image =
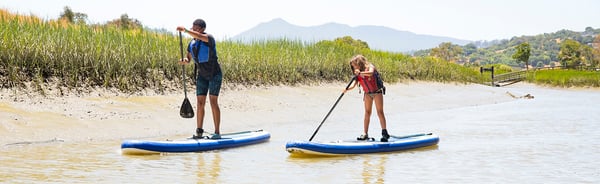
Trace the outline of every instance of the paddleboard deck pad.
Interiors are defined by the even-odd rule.
[[[385,142],[376,141],[372,139],[365,141],[358,141],[354,140],[344,141],[320,142],[302,141],[291,141],[286,144],[286,151],[295,156],[307,156],[311,155],[322,156],[350,155],[357,154],[380,153],[406,150],[435,145],[439,142],[439,136],[432,133],[424,133],[420,134],[415,134],[403,136],[392,136]]]
[[[167,153],[190,152],[196,152],[230,148],[254,144],[267,141],[270,137],[270,133],[262,130],[257,130],[253,131],[249,131],[221,134],[220,133],[221,139],[210,139],[206,138],[198,139],[194,139],[190,138],[179,140],[154,141],[148,140],[124,140],[121,145],[121,150],[123,154],[146,154]]]

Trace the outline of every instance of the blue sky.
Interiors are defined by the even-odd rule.
[[[587,27],[600,28],[600,1],[596,0],[433,0],[415,0],[411,1],[397,0],[254,0],[180,0],[170,1],[144,0],[0,0],[0,7],[21,14],[33,14],[46,19],[56,19],[66,5],[76,12],[86,13],[91,23],[102,23],[117,18],[126,13],[129,17],[140,20],[145,26],[173,30],[179,25],[190,26],[194,19],[203,18],[207,23],[207,31],[219,39],[232,37],[261,23],[277,18],[281,18],[293,24],[301,26],[314,26],[333,22],[352,26],[369,25],[376,25],[419,34],[442,36],[471,40],[483,40],[508,39],[514,36],[531,35],[554,32],[564,29],[582,31]]]

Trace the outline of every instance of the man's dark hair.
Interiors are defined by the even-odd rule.
[[[206,24],[204,20],[202,19],[196,19],[193,23],[193,25],[196,25],[201,27],[202,28],[206,28]]]

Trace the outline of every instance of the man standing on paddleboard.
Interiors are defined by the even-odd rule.
[[[208,95],[213,117],[215,132],[211,139],[220,139],[220,109],[218,103],[218,97],[222,82],[222,72],[218,60],[216,48],[216,42],[213,36],[205,32],[206,24],[204,20],[200,19],[196,19],[193,23],[192,29],[188,30],[183,26],[178,26],[177,31],[186,33],[193,38],[188,45],[187,50],[187,56],[179,63],[186,64],[190,63],[191,59],[193,58],[195,66],[195,70],[197,103],[197,125],[196,134],[192,137],[196,139],[202,138],[203,131],[203,120],[205,112],[204,109],[206,102],[207,93]]]

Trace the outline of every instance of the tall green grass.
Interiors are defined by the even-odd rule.
[[[479,74],[479,69],[470,68],[461,66],[456,64],[450,63],[439,58],[433,57],[415,57],[405,62],[401,62],[401,67],[402,72],[415,79],[421,80],[443,82],[464,82],[462,83],[470,82],[479,83],[483,80],[483,76]]]
[[[82,88],[97,87],[116,88],[125,92],[132,92],[142,89],[164,90],[168,85],[181,85],[181,67],[176,62],[180,57],[178,36],[167,33],[157,33],[139,29],[131,30],[124,30],[112,27],[105,27],[71,24],[59,21],[45,21],[35,17],[10,14],[5,11],[0,11],[0,67],[0,81],[3,88],[22,88],[26,82],[32,82],[38,87],[51,82],[77,90]],[[413,57],[402,54],[359,48],[341,43],[308,43],[295,40],[280,39],[256,41],[249,44],[233,41],[221,41],[217,43],[218,55],[224,74],[224,82],[248,85],[308,84],[325,81],[348,81],[351,77],[349,61],[355,54],[363,54],[376,66],[386,82],[396,82],[400,80],[412,79],[445,82],[451,81],[470,82],[478,82],[482,80],[478,71],[430,57]],[[189,76],[193,73],[191,65],[185,68]],[[190,41],[188,37],[184,42]]]
[[[162,88],[161,81],[174,79],[178,68],[176,63],[178,43],[176,37],[140,30],[124,30],[108,27],[92,27],[85,25],[70,24],[59,21],[43,21],[34,17],[14,15],[0,12],[0,37],[2,41],[0,45],[0,68],[2,87],[22,87],[23,83],[27,81],[42,83],[55,77],[63,85],[69,87],[84,87],[91,86],[114,87],[124,91],[131,91],[147,87]]]
[[[230,82],[256,85],[271,84],[287,84],[308,83],[320,81],[334,81],[347,80],[351,77],[352,73],[350,69],[349,61],[355,54],[363,54],[377,67],[384,77],[384,80],[397,81],[400,74],[399,62],[410,59],[404,55],[374,51],[366,49],[357,49],[346,47],[343,45],[323,45],[307,43],[291,40],[282,39],[280,40],[273,40],[257,41],[250,44],[245,44],[233,41],[226,41],[219,43],[219,58],[225,75],[225,79]]]
[[[528,75],[527,81],[538,84],[554,86],[565,87],[600,87],[600,71],[590,71],[568,70],[537,70]]]

